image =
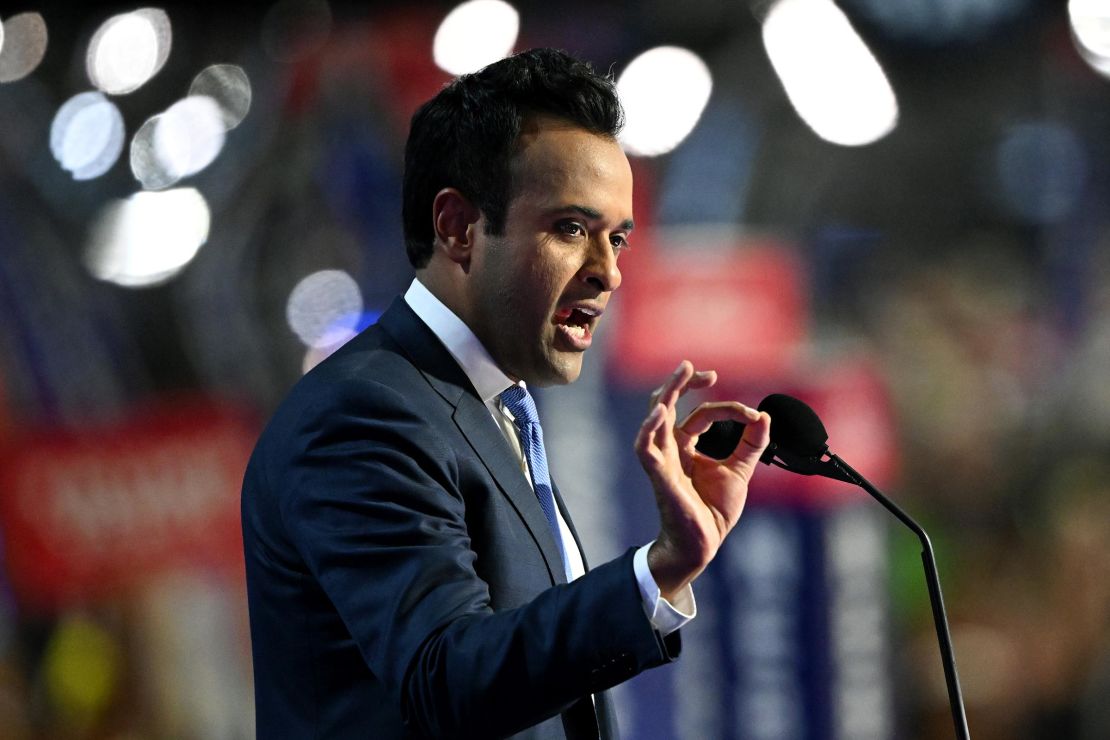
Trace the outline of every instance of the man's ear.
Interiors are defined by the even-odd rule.
[[[458,190],[448,187],[438,192],[433,202],[433,222],[436,236],[435,248],[466,269],[469,265],[473,243],[473,228],[481,216],[481,210]]]

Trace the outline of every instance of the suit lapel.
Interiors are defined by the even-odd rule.
[[[519,461],[461,368],[435,335],[400,296],[381,317],[379,324],[402,348],[431,385],[454,409],[453,420],[521,519],[541,552],[553,583],[566,583],[561,553],[533,490],[520,469]]]
[[[562,555],[535,493],[521,470],[519,461],[490,415],[484,403],[472,396],[464,396],[456,409],[454,418],[459,428],[526,525],[542,553],[553,583],[566,583],[566,578],[562,563]]]

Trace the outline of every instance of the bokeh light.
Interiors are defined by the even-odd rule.
[[[632,60],[619,77],[616,86],[626,114],[626,123],[619,140],[629,153],[645,156],[655,156],[671,151],[688,136],[697,123],[708,101],[712,88],[712,79],[709,69],[701,58],[689,50],[672,46],[661,46],[647,51]]]
[[[61,106],[53,120],[50,133],[50,144],[53,155],[65,170],[69,171],[75,180],[87,180],[100,176],[109,170],[121,153],[125,137],[123,117],[118,108],[100,92],[90,91],[74,96]]]
[[[179,179],[198,173],[214,161],[224,145],[226,131],[223,114],[218,103],[210,97],[190,95],[174,104],[161,115],[154,129],[153,143],[156,155],[169,173]]]
[[[0,26],[0,83],[13,82],[27,76],[38,67],[45,55],[48,42],[47,28],[44,18],[37,12],[24,12],[6,19]]]
[[[249,80],[242,69],[233,65],[212,65],[198,74],[190,88],[190,94],[162,113],[151,117],[136,132],[131,142],[130,165],[135,178],[148,190],[168,188],[183,178],[196,174],[212,163],[222,150],[226,140],[226,132],[239,124],[249,110],[251,95]]]
[[[195,188],[180,188],[158,192],[139,192],[125,200],[111,202],[103,209],[92,228],[85,256],[85,263],[90,272],[99,279],[130,287],[150,286],[163,282],[177,274],[195,255],[208,238],[211,214],[206,201]]]
[[[244,119],[250,108],[252,96],[250,81],[245,71],[239,66],[227,64],[216,64],[203,69],[194,79],[189,90],[189,96],[204,96],[216,101],[222,115],[225,130],[232,130]]]
[[[147,120],[134,135],[131,145],[130,164],[135,177],[148,191],[169,187],[182,179],[203,170],[218,156],[225,142],[224,115],[215,100],[206,96],[189,96],[177,102],[166,111]]]
[[[106,709],[117,687],[122,670],[123,652],[122,647],[112,634],[95,622],[80,614],[72,614],[60,621],[46,646],[44,661],[44,681],[51,703],[61,709],[69,720],[77,725],[87,723]]]
[[[433,44],[433,57],[438,66],[449,73],[457,75],[473,72],[508,55],[516,42],[519,30],[519,14],[511,5],[501,0],[471,0],[455,7],[442,21],[436,33]]]
[[[134,176],[146,190],[159,190],[167,188],[176,183],[181,178],[169,170],[156,151],[154,138],[156,129],[161,119],[161,113],[150,118],[141,126],[132,139],[130,150],[130,166]]]
[[[172,42],[172,32],[169,17],[162,9],[144,8],[114,16],[103,23],[94,34],[89,44],[86,60],[86,69],[89,79],[94,86],[108,94],[118,95],[133,92],[153,77],[162,67],[168,58]]]
[[[779,0],[769,11],[764,21],[762,32],[765,49],[791,103],[804,122],[823,140],[846,146],[861,146],[877,141],[892,131],[898,121],[898,105],[893,91],[881,67],[841,10],[830,0]]]
[[[1094,70],[1105,77],[1110,78],[1110,4],[1104,0],[1069,0],[1068,7],[1069,20],[1073,38],[1080,54]]]
[[[332,347],[354,336],[363,308],[363,298],[357,282],[345,271],[330,269],[312,273],[298,282],[292,291],[287,302],[286,315],[290,327],[305,346],[319,349]]]

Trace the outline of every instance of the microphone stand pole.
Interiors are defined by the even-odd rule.
[[[969,732],[962,694],[960,687],[948,623],[943,601],[934,552],[930,541],[924,529],[896,504],[885,496],[868,481],[835,454],[827,453],[829,457],[828,465],[839,473],[835,478],[860,486],[917,535],[922,545],[922,556],[929,593],[934,622],[939,644],[951,711],[958,740],[970,740]]]

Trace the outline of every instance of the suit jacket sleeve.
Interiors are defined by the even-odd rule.
[[[550,587],[522,607],[494,613],[487,585],[478,575],[465,521],[464,491],[460,490],[457,452],[431,423],[414,412],[399,393],[379,383],[360,379],[334,384],[326,397],[304,408],[289,440],[292,453],[270,457],[269,476],[280,476],[282,521],[301,557],[336,607],[369,666],[401,708],[404,721],[415,734],[435,737],[507,735],[555,715],[584,695],[604,689],[671,658],[678,650],[677,633],[663,641],[644,614],[632,567],[632,550],[570,584]]]

